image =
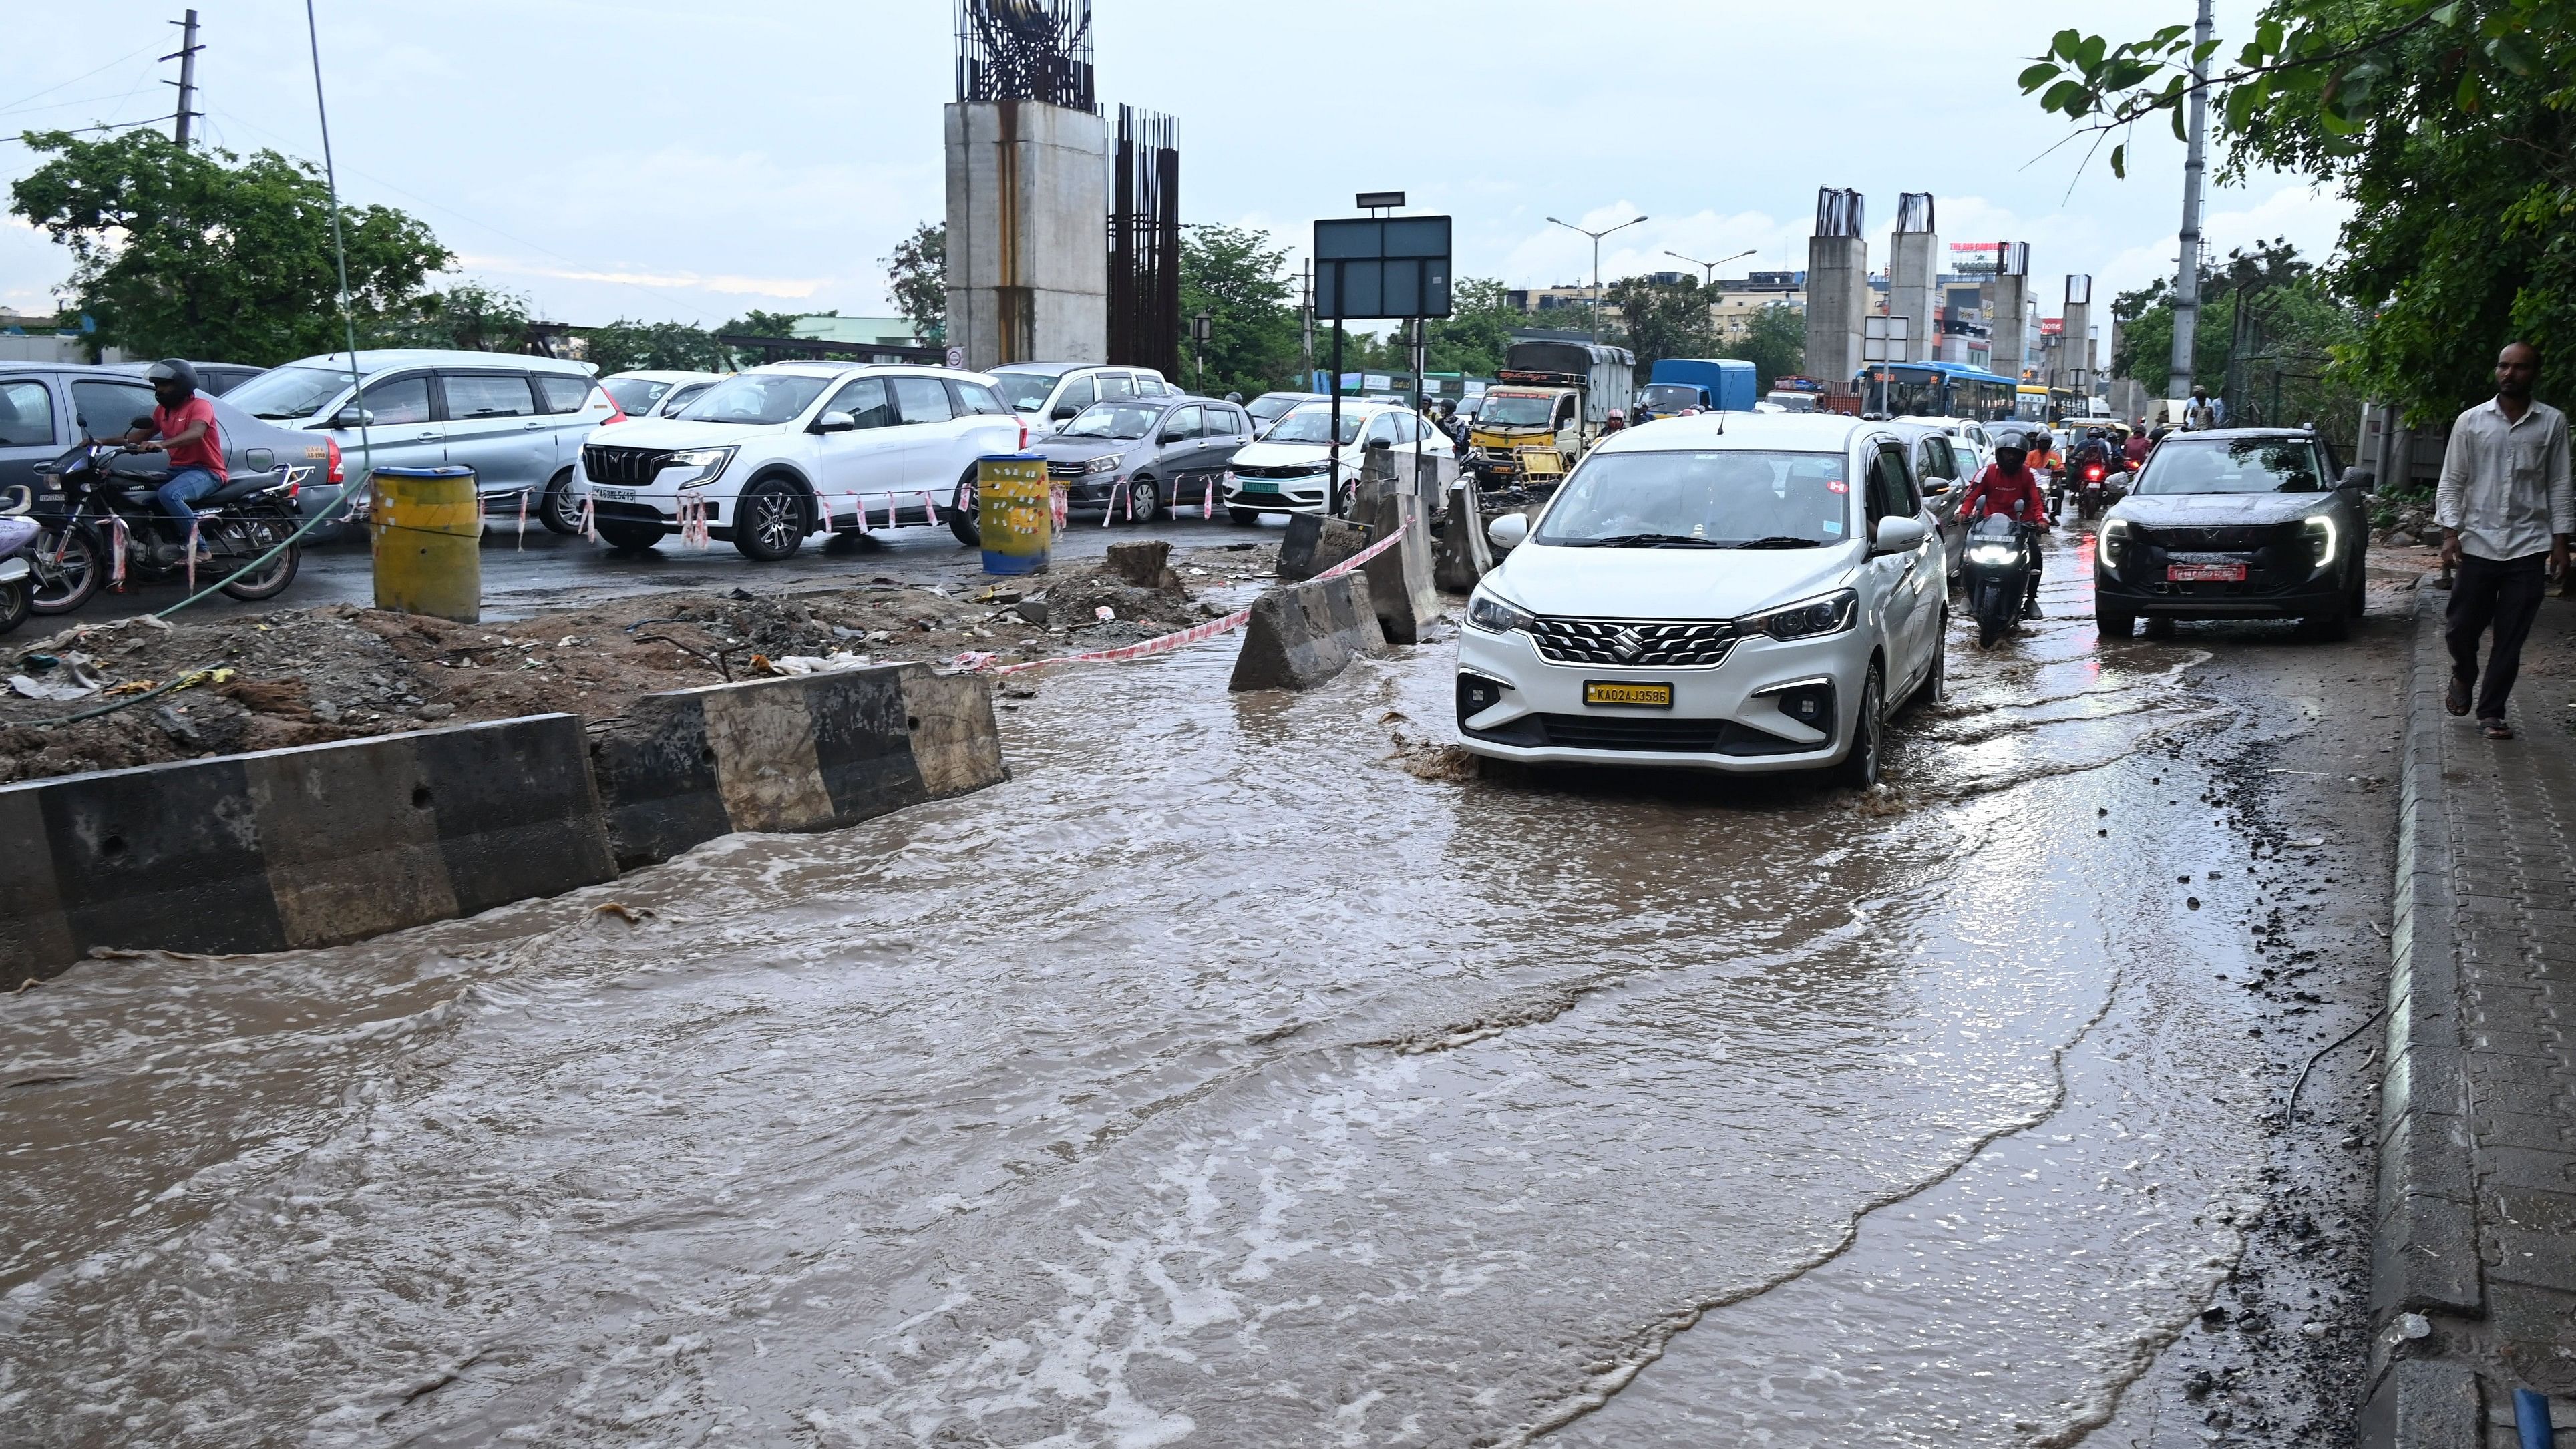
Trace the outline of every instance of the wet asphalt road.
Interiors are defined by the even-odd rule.
[[[2317,697],[2283,687],[2387,644],[2303,645],[2269,625],[2096,646],[2080,576],[2087,539],[2052,555],[2047,620],[1983,656],[1954,627],[1951,698],[1900,720],[1887,797],[1624,773],[1423,778],[1398,767],[1406,742],[1449,740],[1449,648],[1364,665],[1307,697],[1227,696],[1230,645],[1050,678],[1003,714],[1012,782],[825,837],[731,837],[607,887],[335,949],[256,958],[100,961],[0,1005],[0,1409],[32,1443],[1095,1445],[2191,1444],[2175,1343],[2243,1270],[2278,1176],[2264,1126],[2283,1085],[2246,929],[2272,879],[2312,868],[2244,825],[2242,740],[2295,741]],[[2348,871],[2303,909],[2384,910]],[[2359,1312],[2328,1272],[2298,1287],[2338,1326]],[[2361,1099],[2316,1083],[2330,1133]]]

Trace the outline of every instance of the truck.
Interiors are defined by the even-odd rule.
[[[1628,349],[1585,341],[1523,338],[1510,342],[1496,384],[1486,389],[1470,432],[1466,465],[1485,486],[1545,485],[1562,476],[1603,433],[1610,409],[1621,406],[1633,395],[1634,356]],[[1552,460],[1528,456],[1525,448],[1554,453]]]
[[[1754,365],[1748,361],[1729,359],[1663,358],[1653,364],[1647,386],[1639,392],[1630,422],[1639,422],[1678,415],[1686,409],[1748,412],[1754,410],[1756,377]]]

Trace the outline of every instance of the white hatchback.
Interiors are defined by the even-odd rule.
[[[851,533],[910,524],[957,525],[978,457],[1021,451],[1028,429],[1003,403],[987,375],[922,366],[789,362],[755,368],[715,383],[676,417],[650,417],[595,431],[581,449],[581,482],[600,537],[615,548],[644,549],[697,523],[757,561],[787,558],[814,532]]]
[[[1329,400],[1298,403],[1257,439],[1234,454],[1225,477],[1224,498],[1231,522],[1256,524],[1265,513],[1323,513],[1327,474],[1333,471],[1333,405]],[[1398,479],[1430,478],[1440,459],[1455,457],[1452,442],[1404,404],[1344,399],[1339,408],[1339,475],[1345,515],[1369,448],[1387,448]]]
[[[1876,783],[1891,700],[1938,697],[1944,675],[1946,563],[1900,438],[1891,428],[1832,415],[1718,414],[1665,420],[1605,439],[1572,473],[1533,526],[1516,513],[1496,520],[1490,532],[1512,551],[1475,589],[1459,648],[1455,703],[1462,744],[1473,754],[1536,763],[1658,765],[1747,773],[1833,767],[1845,783]]]

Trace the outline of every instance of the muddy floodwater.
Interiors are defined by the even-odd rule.
[[[2192,689],[2187,644],[2095,645],[2089,619],[2055,618],[1986,656],[1954,629],[1950,700],[1901,718],[1889,797],[1631,773],[1452,780],[1407,772],[1399,740],[1450,740],[1450,648],[1366,664],[1308,697],[1228,697],[1231,645],[1053,677],[1003,715],[1012,782],[829,836],[734,836],[609,887],[335,949],[250,958],[97,961],[0,1008],[0,1414],[12,1443],[1095,1445],[2073,1444],[2095,1427],[2228,1272],[2256,1198],[2250,1007],[2208,984],[2233,971],[2248,846],[2222,826],[2185,742],[2241,725],[2243,706]]]

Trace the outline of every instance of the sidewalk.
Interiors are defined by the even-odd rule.
[[[2546,600],[2511,705],[2517,740],[2491,743],[2441,707],[2449,665],[2439,629],[2447,592],[2419,589],[2398,856],[2373,1276],[2373,1394],[2363,1417],[2362,1443],[2411,1449],[2513,1449],[2515,1388],[2549,1392],[2559,1424],[2576,1424],[2576,707],[2576,601]]]

